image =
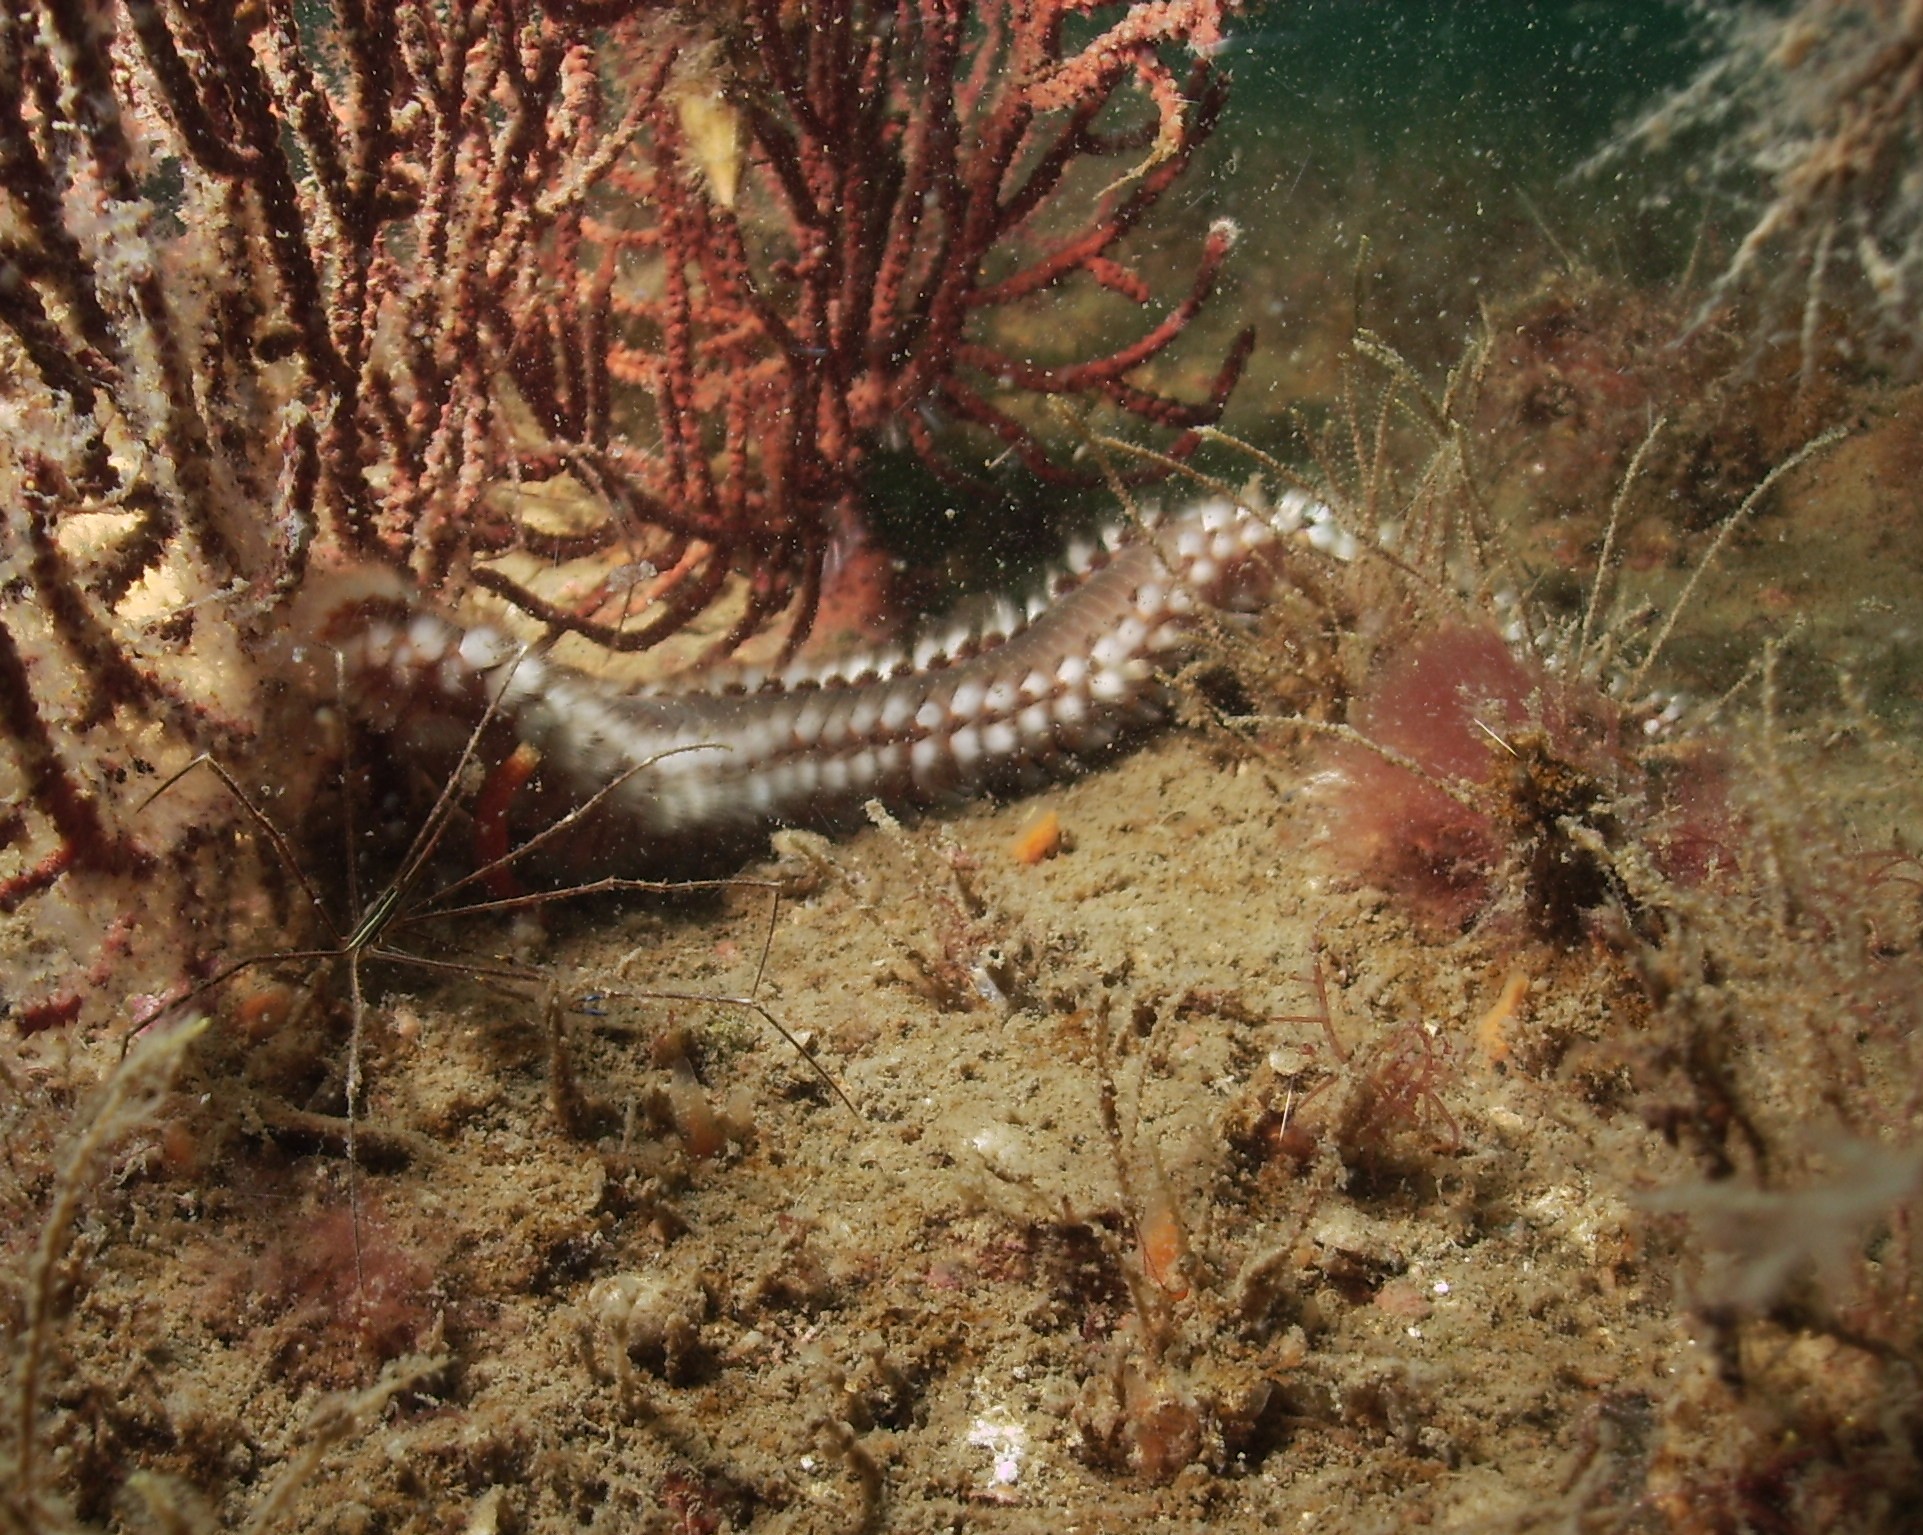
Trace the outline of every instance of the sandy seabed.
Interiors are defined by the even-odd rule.
[[[1547,943],[1491,912],[1454,935],[1412,918],[1332,840],[1347,782],[1299,733],[1189,725],[1039,795],[830,840],[796,836],[749,874],[784,886],[756,993],[849,1102],[750,1009],[644,991],[739,995],[754,986],[772,895],[762,887],[469,927],[438,953],[535,966],[560,1002],[466,979],[431,984],[381,969],[363,1044],[366,1106],[351,1167],[337,1104],[345,1047],[338,996],[296,1029],[269,985],[224,1008],[173,1086],[87,1183],[61,1280],[39,1428],[46,1495],[90,1523],[181,1500],[243,1525],[309,1444],[326,1448],[274,1521],[312,1530],[1388,1528],[1731,1529],[1714,1510],[1786,1497],[1818,1424],[1837,1472],[1795,1493],[1838,1510],[1896,1453],[1863,1410],[1912,1411],[1890,1358],[1859,1267],[1901,1269],[1902,1220],[1876,1207],[1838,1227],[1861,1245],[1806,1281],[1836,1299],[1771,1286],[1706,1313],[1725,1251],[1646,1192],[1703,1187],[1716,1116],[1744,1187],[1835,1182],[1841,1116],[1799,1019],[1821,1013],[1832,970],[1753,938],[1757,916],[1758,859],[1840,859],[1877,935],[1855,977],[1871,989],[1917,963],[1916,887],[1874,855],[1916,836],[1913,754],[1900,740],[1792,707],[1764,733],[1752,708],[1729,736],[1739,779],[1773,773],[1795,801],[1743,809],[1745,874],[1680,893],[1661,941]],[[1880,476],[1900,412],[1842,451],[1820,488],[1792,493],[1718,590],[1797,583],[1816,645],[1864,656],[1859,620],[1916,590],[1900,492]],[[14,1169],[9,1268],[25,1264],[63,1106],[111,1045],[50,1036],[9,1048]],[[1699,955],[1689,1016],[1715,1012],[1718,1065],[1677,1064],[1692,1037],[1653,971]],[[1720,656],[1718,628],[1754,608],[1709,600],[1684,655]],[[1900,665],[1865,666],[1890,717],[1908,717]],[[1874,990],[1832,1001],[1860,1038],[1881,1027]],[[1015,850],[1040,814],[1058,818],[1061,846],[1032,863]],[[1856,532],[1837,539],[1828,495],[1845,493]],[[1906,1148],[1915,1123],[1857,1127]],[[1779,1487],[1737,1485],[1781,1460]],[[350,1405],[386,1366],[391,1391]],[[134,1464],[170,1479],[127,1487]],[[1909,1061],[1907,1033],[1876,1059]]]

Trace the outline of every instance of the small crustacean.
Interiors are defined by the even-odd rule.
[[[409,751],[458,740],[489,711],[515,746],[539,753],[539,785],[551,796],[576,805],[619,781],[606,806],[650,858],[661,847],[703,849],[775,826],[845,824],[871,798],[895,809],[923,806],[986,791],[1029,789],[1167,712],[1170,669],[1191,651],[1200,614],[1251,605],[1271,588],[1285,537],[1328,524],[1328,510],[1297,491],[1262,513],[1218,496],[1164,518],[1121,526],[1070,553],[1065,572],[1024,609],[1006,603],[988,623],[923,638],[904,649],[792,666],[771,675],[734,671],[651,691],[621,692],[487,627],[464,628],[422,607],[394,584],[345,586],[306,612],[299,658],[319,687],[339,686],[347,710]],[[610,848],[604,820],[596,860],[639,862]]]

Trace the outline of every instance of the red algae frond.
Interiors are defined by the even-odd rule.
[[[1487,630],[1453,629],[1440,632],[1387,664],[1352,711],[1352,725],[1362,736],[1404,759],[1403,763],[1360,744],[1340,743],[1327,750],[1337,781],[1331,788],[1337,839],[1346,861],[1404,894],[1418,912],[1442,927],[1460,926],[1486,902],[1501,850],[1500,834],[1481,791],[1490,774],[1495,737],[1523,723],[1531,692],[1530,679],[1503,639]]]
[[[1573,936],[1583,913],[1610,894],[1606,866],[1571,834],[1581,824],[1610,836],[1626,792],[1641,796],[1636,772],[1617,742],[1618,710],[1600,694],[1584,699],[1489,629],[1449,626],[1418,636],[1367,683],[1350,714],[1359,739],[1329,746],[1335,843],[1345,864],[1397,893],[1417,917],[1440,929],[1462,928],[1499,903],[1498,890],[1511,891],[1531,927],[1561,938]]]

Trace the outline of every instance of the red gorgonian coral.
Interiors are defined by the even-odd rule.
[[[1099,398],[1148,423],[1187,429],[1215,419],[1247,353],[1243,335],[1202,403],[1182,405],[1131,380],[1187,327],[1209,292],[1233,237],[1225,221],[1208,231],[1189,295],[1136,340],[1100,357],[1050,366],[992,344],[983,322],[1080,275],[1146,305],[1149,288],[1113,251],[1174,182],[1215,122],[1226,92],[1206,53],[1221,40],[1221,3],[1136,5],[1075,52],[1063,37],[1073,14],[1116,9],[1074,0],[923,0],[919,4],[801,5],[751,0],[677,55],[649,118],[645,151],[612,171],[618,203],[583,226],[601,261],[579,271],[590,292],[570,309],[551,308],[552,345],[516,377],[650,526],[670,532],[675,594],[643,625],[621,632],[542,612],[619,649],[645,646],[710,599],[731,567],[746,564],[757,586],[730,639],[744,638],[786,609],[792,638],[807,633],[831,541],[861,526],[862,464],[880,435],[894,428],[948,482],[970,480],[931,422],[971,423],[1045,479],[1066,478],[1003,394]],[[605,357],[609,375],[645,386],[655,405],[660,451],[609,441],[596,413],[610,382],[568,368],[573,356]],[[1113,165],[1083,227],[1036,238],[1083,159]],[[1139,123],[1105,128],[1130,84],[1149,95],[1155,110]],[[1172,44],[1196,51],[1179,82],[1162,54]],[[609,298],[617,318],[616,344],[596,348]]]

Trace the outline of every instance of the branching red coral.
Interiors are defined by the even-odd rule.
[[[1133,344],[1059,367],[1012,353],[987,338],[985,321],[1080,274],[1143,303],[1149,288],[1112,253],[1181,174],[1223,107],[1224,81],[1202,55],[1221,39],[1220,0],[1134,6],[1096,39],[1071,52],[1064,26],[1087,0],[883,0],[800,5],[748,0],[682,55],[649,112],[649,154],[620,164],[609,179],[625,198],[585,221],[583,233],[603,262],[579,268],[590,290],[572,313],[598,328],[604,296],[620,319],[617,341],[602,354],[558,331],[541,359],[527,359],[518,377],[540,413],[569,427],[647,521],[677,535],[659,564],[704,602],[726,566],[746,566],[761,579],[731,643],[788,607],[791,638],[807,633],[831,544],[862,527],[861,468],[875,443],[895,429],[951,484],[971,481],[935,423],[967,422],[1048,480],[1068,477],[1005,396],[1011,391],[1104,400],[1143,421],[1182,431],[1215,420],[1247,354],[1248,336],[1237,342],[1204,401],[1186,405],[1130,380],[1186,330],[1213,286],[1234,235],[1226,221],[1209,231],[1189,296]],[[601,439],[593,408],[626,381],[654,397],[662,450],[644,456]],[[1042,234],[1082,162],[1145,150],[1148,157],[1101,195],[1082,229]],[[1113,135],[1098,127],[1133,81],[1151,100],[1152,119]],[[605,357],[608,377],[572,378],[559,364],[572,356]],[[1180,46],[1199,55],[1179,87],[1162,53]],[[652,628],[679,621],[672,606]]]

